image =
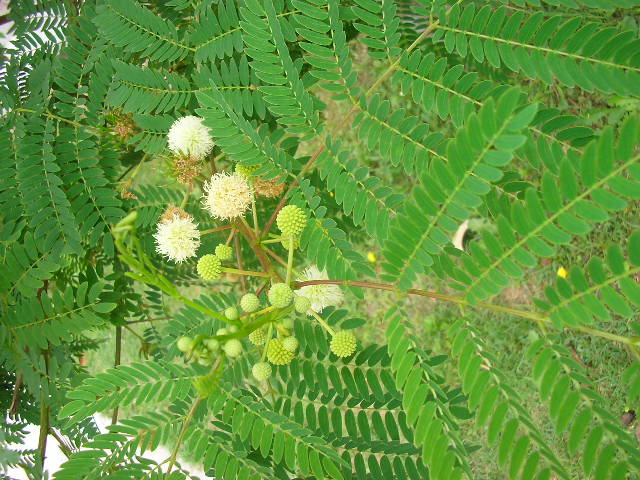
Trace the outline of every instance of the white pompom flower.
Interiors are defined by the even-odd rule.
[[[338,285],[326,284],[319,284],[317,285],[306,285],[296,290],[296,294],[300,296],[305,297],[310,301],[312,311],[319,313],[325,308],[331,306],[337,306],[341,304],[343,300],[343,293]],[[328,278],[326,271],[320,271],[314,264],[303,271],[298,280],[302,282],[316,280],[327,280]]]
[[[187,259],[196,256],[196,252],[200,244],[200,233],[191,216],[181,216],[174,214],[172,218],[161,220],[157,226],[157,231],[154,235],[156,242],[156,252],[177,263],[181,263]]]
[[[212,176],[210,182],[205,182],[204,187],[205,193],[203,197],[203,207],[215,218],[223,220],[232,219],[242,216],[251,204],[253,197],[253,193],[250,185],[245,177],[238,173],[231,173],[221,172]]]
[[[195,116],[185,116],[175,121],[172,125],[168,133],[168,146],[170,150],[179,155],[185,155],[200,160],[210,153],[213,147],[214,143],[207,127],[202,124],[202,119]]]

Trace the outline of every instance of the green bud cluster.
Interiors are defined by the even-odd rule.
[[[251,293],[247,293],[241,297],[240,302],[240,306],[243,311],[247,313],[252,313],[258,310],[259,306],[260,306],[260,302],[258,298],[255,294]]]
[[[222,261],[226,261],[231,260],[233,255],[233,248],[225,244],[218,244],[215,249],[215,255]]]
[[[333,353],[337,356],[343,358],[349,357],[351,355],[355,352],[357,343],[356,338],[351,332],[347,331],[339,331],[334,334],[330,344],[330,348]]]
[[[200,277],[205,280],[209,281],[214,280],[220,277],[222,272],[222,267],[220,259],[215,255],[211,254],[207,254],[200,258],[197,264],[197,272]]]
[[[287,284],[283,283],[275,283],[269,290],[267,295],[270,303],[274,306],[278,308],[285,308],[290,305],[293,300],[293,293],[291,289]]]
[[[286,349],[283,345],[282,340],[278,339],[271,339],[267,347],[267,357],[270,363],[274,365],[285,365],[290,363],[295,357],[294,353]]]
[[[232,307],[228,307],[224,312],[225,317],[229,320],[237,320],[239,317],[239,313],[237,307],[233,306]]]
[[[284,237],[288,238],[297,236],[301,234],[305,227],[307,222],[307,218],[306,214],[302,209],[295,205],[288,205],[281,209],[277,216],[276,221],[278,227]]]
[[[252,368],[252,374],[255,379],[260,382],[266,381],[270,377],[272,373],[272,368],[270,364],[266,362],[259,362],[254,364]]]
[[[301,296],[296,296],[294,300],[294,307],[295,311],[302,314],[306,314],[311,308],[311,303],[309,299],[305,297]]]
[[[248,337],[251,342],[255,345],[257,346],[264,345],[266,341],[266,337],[267,333],[265,329],[263,328],[258,328],[250,333]]]
[[[298,340],[294,337],[293,336],[289,336],[282,339],[282,345],[284,349],[292,353],[295,353],[298,348],[299,344]]]

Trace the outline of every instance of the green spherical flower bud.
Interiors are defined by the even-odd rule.
[[[252,176],[253,172],[257,170],[260,166],[260,165],[245,166],[245,165],[236,164],[235,171],[240,174],[248,178]]]
[[[237,339],[231,339],[224,344],[223,349],[226,355],[230,357],[236,357],[242,354],[242,343]]]
[[[217,340],[212,338],[211,339],[207,339],[203,342],[207,349],[211,351],[215,351],[219,348],[220,344],[221,343]]]
[[[330,348],[333,353],[339,357],[348,357],[354,353],[356,349],[356,338],[351,332],[347,331],[338,331],[333,337],[330,344]]]
[[[226,328],[221,328],[216,331],[216,336],[220,336],[227,335],[230,333],[228,329]]]
[[[238,309],[234,306],[230,307],[228,307],[224,312],[225,317],[230,320],[236,320],[239,318],[239,314]]]
[[[255,345],[258,346],[263,345],[266,341],[266,337],[267,331],[263,328],[257,328],[257,329],[251,332],[248,336],[249,340]]]
[[[247,293],[241,297],[240,302],[240,306],[243,311],[249,313],[255,312],[259,308],[260,304],[258,297],[252,293]]]
[[[278,308],[284,308],[290,305],[293,299],[293,293],[291,289],[287,284],[283,283],[276,283],[269,289],[268,294],[268,298],[270,303],[274,306]]]
[[[297,313],[306,314],[311,308],[311,303],[309,299],[305,297],[301,296],[296,296],[294,300],[294,307]]]
[[[177,341],[177,348],[182,352],[186,352],[190,351],[193,347],[193,341],[190,337],[184,336],[180,337]]]
[[[275,365],[284,365],[288,364],[292,361],[294,357],[294,353],[289,351],[284,348],[280,339],[270,339],[267,349],[267,357],[270,362]]]
[[[197,272],[200,277],[207,281],[218,279],[221,275],[221,264],[220,259],[216,256],[211,254],[207,254],[200,258],[197,264]]]
[[[234,325],[230,325],[232,326],[227,327],[227,329],[229,332],[230,333],[236,333],[238,331],[238,327]]]
[[[220,244],[216,246],[215,251],[215,255],[222,261],[232,260],[231,259],[233,255],[233,251],[232,247],[229,246],[224,244]]]
[[[290,336],[285,338],[282,341],[282,345],[284,349],[290,352],[295,353],[299,345],[299,344],[298,340],[294,337]]]
[[[289,330],[293,329],[294,325],[294,319],[290,317],[286,317],[288,318],[285,318],[280,321],[280,325],[284,328]]]
[[[260,382],[265,381],[270,377],[272,372],[272,368],[270,364],[266,362],[260,362],[255,364],[252,368],[252,374],[255,379]]]
[[[304,229],[307,222],[307,218],[305,212],[300,208],[294,205],[287,205],[279,211],[276,221],[278,227],[284,237],[294,237],[299,235]]]

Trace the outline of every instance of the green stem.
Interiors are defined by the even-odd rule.
[[[192,421],[196,411],[198,407],[204,398],[205,397],[200,396],[195,399],[187,416],[183,424],[177,440],[171,455],[168,460],[169,464],[167,468],[167,478],[169,478],[169,475],[176,461],[179,448],[181,445],[185,435],[187,429]]]
[[[312,311],[311,312],[314,317],[323,328],[329,332],[332,336],[336,333],[334,329],[325,322],[316,312]]]
[[[131,173],[129,177],[126,181],[126,185],[130,186],[132,185],[135,178],[139,173],[141,169],[141,168],[146,161],[149,156],[148,154],[144,154],[141,159],[138,163],[132,171],[131,169]]]
[[[291,278],[291,274],[293,266],[294,248],[294,238],[292,235],[289,239],[288,246],[288,256],[286,276],[286,284],[290,286]]]
[[[184,193],[183,198],[180,205],[180,208],[183,209],[185,208],[188,202],[190,196],[191,190],[190,188],[186,188]]]
[[[273,323],[272,321],[269,325],[267,334],[266,339],[261,357],[261,361],[264,362],[266,358],[268,345],[271,339],[273,328]]]
[[[262,240],[258,243],[261,245],[269,244],[274,243],[280,243],[282,240],[281,236],[276,238],[274,238],[266,240]]]
[[[232,268],[226,267],[222,267],[221,270],[222,272],[236,274],[240,275],[260,277],[271,278],[272,275],[266,273],[254,271],[250,271]]]
[[[153,268],[149,260],[139,246],[139,243],[134,236],[133,244],[136,244],[138,254],[146,263],[141,262],[134,257],[133,252],[126,247],[121,239],[116,239],[115,245],[119,253],[120,259],[130,267],[135,272],[126,272],[125,275],[158,288],[168,295],[185,304],[209,316],[230,324],[239,325],[239,321],[232,321],[228,319],[223,315],[193,301],[185,297],[164,277],[158,273],[149,271],[149,268]]]
[[[65,118],[52,113],[47,110],[40,112],[30,109],[18,108],[14,111],[18,112],[31,113],[35,114],[40,113],[45,116],[74,126],[78,128],[83,128],[96,134],[96,129]]]

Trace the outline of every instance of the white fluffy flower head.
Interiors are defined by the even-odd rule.
[[[299,295],[305,297],[311,302],[311,310],[317,313],[321,312],[325,308],[331,306],[337,306],[341,304],[343,300],[343,294],[339,286],[328,284],[321,284],[317,285],[307,285],[300,288],[295,292]],[[299,281],[324,280],[328,279],[327,271],[320,271],[314,264],[303,271],[298,278]]]
[[[179,155],[187,155],[201,161],[213,148],[213,140],[209,133],[208,128],[203,125],[201,118],[194,116],[185,116],[175,121],[172,125],[168,133],[168,145],[170,150]]]
[[[156,241],[156,251],[162,255],[177,263],[181,263],[187,259],[196,255],[196,251],[200,244],[200,233],[191,216],[184,218],[174,213],[173,218],[158,222],[157,231],[154,237]]]
[[[210,182],[205,182],[204,188],[205,192],[203,203],[204,207],[213,217],[224,220],[236,218],[242,216],[250,205],[253,197],[252,190],[247,180],[243,175],[236,173],[230,173],[222,172],[212,176]]]

